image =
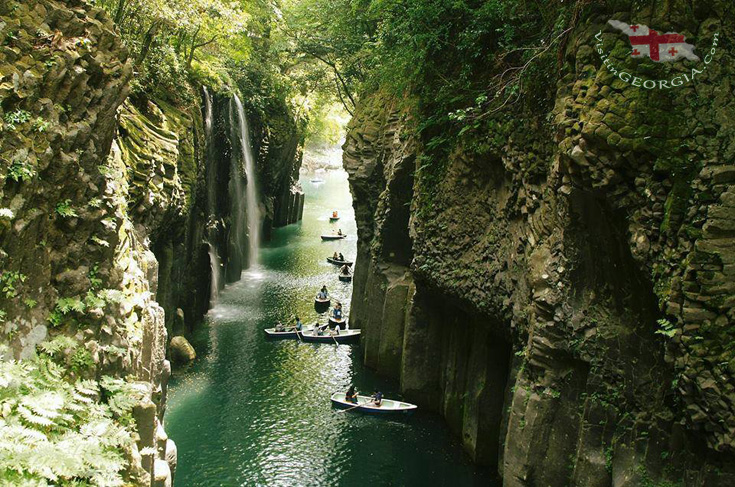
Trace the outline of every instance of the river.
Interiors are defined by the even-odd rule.
[[[316,175],[326,182],[313,184],[314,174],[301,176],[306,198],[303,222],[274,231],[273,238],[260,249],[258,266],[243,273],[242,280],[225,288],[206,318],[207,323],[192,340],[200,356],[189,368],[175,370],[170,384],[165,425],[167,432],[179,447],[175,487],[206,486],[492,486],[488,471],[474,467],[440,417],[420,410],[410,417],[390,418],[338,412],[329,404],[331,392],[345,390],[353,382],[360,392],[369,394],[377,387],[389,398],[399,397],[397,383],[381,377],[362,366],[360,345],[324,345],[266,340],[262,330],[297,313],[307,325],[318,318],[313,306],[314,295],[324,283],[342,303],[349,316],[351,285],[337,281],[337,268],[324,260],[336,250],[352,260],[356,255],[356,228],[346,174],[342,169]],[[344,241],[321,242],[319,235],[340,228],[350,236]],[[340,222],[330,223],[328,217],[333,209],[340,211]]]

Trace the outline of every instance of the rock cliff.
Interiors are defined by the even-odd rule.
[[[76,389],[68,411],[45,396],[46,407],[30,412],[21,403],[3,402],[3,427],[15,420],[15,414],[46,424],[54,418],[66,418],[59,427],[84,432],[90,418],[77,413],[88,404],[103,403],[121,431],[107,453],[124,451],[124,462],[106,464],[112,473],[135,485],[171,485],[177,454],[163,427],[167,379],[171,373],[166,351],[171,337],[188,333],[210,306],[210,290],[237,279],[248,263],[232,230],[238,206],[234,204],[231,186],[243,178],[238,138],[233,133],[232,95],[222,93],[206,97],[202,88],[192,86],[188,103],[152,94],[126,99],[134,69],[108,15],[83,0],[31,0],[0,3],[0,187],[0,354],[7,365],[19,360],[23,371],[60,367],[51,378]],[[296,181],[300,161],[301,133],[289,112],[253,116],[253,136],[263,188],[259,198],[265,229],[299,220],[304,198]],[[19,472],[49,479],[64,478],[67,466],[59,465],[43,472]],[[18,385],[3,364],[2,384]],[[96,475],[92,467],[85,468],[84,476]],[[135,391],[122,400],[120,390]],[[218,269],[212,268],[212,252],[217,258]],[[61,397],[62,391],[38,391]]]
[[[681,2],[667,2],[666,7],[638,7],[619,2],[585,6],[561,53],[562,67],[550,103],[535,112],[505,109],[472,133],[459,136],[450,154],[430,167],[426,161],[426,142],[415,134],[422,115],[380,92],[364,97],[351,123],[343,155],[354,199],[360,240],[355,277],[351,324],[363,328],[365,363],[399,380],[406,397],[441,413],[475,461],[497,467],[505,486],[631,486],[654,485],[722,486],[735,484],[735,376],[734,297],[735,220],[732,116],[735,106],[727,94],[735,74],[732,55],[725,47],[735,32],[725,21],[730,5],[714,1],[693,9]],[[631,60],[628,39],[607,25],[608,19],[645,23],[662,31],[682,32],[698,47],[702,60],[663,66]],[[634,86],[618,73],[637,71],[642,78],[691,80],[673,88]]]

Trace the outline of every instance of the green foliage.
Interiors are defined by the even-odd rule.
[[[27,277],[23,274],[17,271],[4,271],[0,277],[0,284],[2,292],[8,300],[18,296],[18,286],[26,281]]]
[[[32,179],[36,176],[36,172],[34,168],[27,159],[16,159],[9,165],[7,177],[17,182],[24,181],[28,181]]]
[[[60,298],[57,303],[56,309],[63,314],[67,314],[72,311],[80,313],[84,313],[85,309],[85,305],[82,300],[76,297],[70,298]]]
[[[17,126],[27,123],[31,119],[31,114],[24,110],[19,109],[15,111],[6,113],[4,119],[7,129],[12,131],[16,130]]]
[[[75,209],[71,205],[71,199],[66,199],[66,200],[57,204],[55,210],[57,214],[63,218],[73,217],[77,217],[78,215]]]
[[[144,396],[145,386],[103,376],[100,384],[92,380],[70,381],[64,374],[64,370],[47,355],[43,354],[35,360],[0,362],[0,402],[2,409],[0,420],[0,485],[119,486],[125,484],[121,474],[127,465],[126,452],[134,446],[131,409]],[[70,339],[57,338],[40,346],[41,351],[53,354],[70,345]],[[76,362],[80,366],[86,365],[89,359],[80,353]]]
[[[664,318],[657,320],[658,326],[659,324],[659,329],[654,333],[662,335],[668,338],[673,338],[676,334],[678,330],[675,325],[671,323],[668,319]]]
[[[51,124],[47,121],[40,117],[39,117],[34,120],[32,127],[33,130],[39,133],[43,133],[47,131]]]

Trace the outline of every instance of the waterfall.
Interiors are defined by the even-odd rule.
[[[231,204],[231,245],[236,255],[230,256],[238,263],[240,268],[245,267],[248,262],[253,263],[249,246],[247,245],[249,200],[246,192],[244,175],[246,174],[243,165],[246,150],[242,148],[242,158],[233,150],[231,157],[230,184]],[[237,105],[236,98],[231,98],[230,103],[230,109],[229,118],[233,143],[233,147],[237,147],[236,138],[241,146],[243,146],[240,109]],[[234,120],[236,116],[240,117],[238,121]]]
[[[255,163],[250,142],[250,136],[247,121],[242,103],[236,94],[233,99],[237,109],[240,142],[245,173],[247,182],[245,190],[247,221],[247,226],[249,238],[248,258],[251,267],[257,263],[257,254],[259,245],[261,225],[260,218],[255,170]]]
[[[216,194],[217,176],[214,163],[212,133],[213,127],[213,103],[212,96],[204,86],[205,116],[206,166],[207,194],[207,207],[206,209],[208,217],[207,228],[207,242],[211,271],[210,294],[210,306],[213,306],[217,299],[219,293],[220,283],[222,282],[221,271],[221,263],[215,247],[212,242],[216,228]]]

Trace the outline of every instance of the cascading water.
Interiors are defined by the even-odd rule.
[[[233,99],[237,109],[238,123],[240,131],[240,143],[242,152],[242,156],[247,182],[245,190],[248,234],[249,238],[248,254],[249,262],[251,267],[257,263],[257,256],[260,240],[260,229],[261,225],[260,216],[260,211],[258,202],[256,176],[255,171],[255,163],[250,142],[250,136],[247,121],[242,103],[236,94]]]
[[[213,169],[212,142],[213,114],[213,101],[211,95],[205,86],[204,88],[205,112],[205,133],[207,149],[207,212],[209,216],[209,220],[208,225],[210,234],[215,230],[216,212],[216,184],[217,182],[216,173]],[[221,273],[221,263],[215,247],[211,241],[211,235],[208,235],[208,248],[211,270],[210,297],[210,304],[213,306],[219,294],[220,283],[222,282]]]
[[[245,172],[243,167],[248,149],[243,146],[240,158],[234,150],[231,156],[230,186],[231,202],[231,245],[234,251],[230,258],[241,264],[249,262],[253,264],[250,249],[246,242],[248,230],[248,215],[249,202],[247,198],[243,175]],[[241,125],[241,112],[235,98],[231,98],[229,120],[232,133],[233,146],[236,147],[235,140],[242,146],[244,145]],[[236,115],[240,120],[235,120]]]

